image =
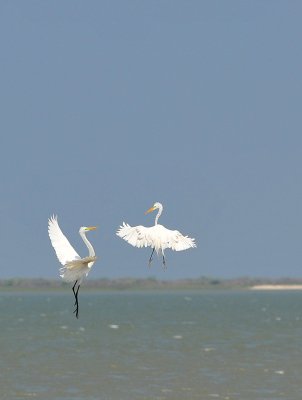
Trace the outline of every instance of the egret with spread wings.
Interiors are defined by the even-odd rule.
[[[155,225],[151,227],[145,227],[141,225],[132,227],[124,221],[116,233],[120,237],[133,246],[140,248],[149,246],[153,249],[149,261],[149,268],[151,264],[154,250],[158,255],[161,251],[164,268],[166,266],[164,251],[167,248],[177,251],[186,250],[186,249],[196,247],[195,239],[182,235],[179,231],[168,229],[162,225],[158,224],[158,220],[163,210],[162,203],[157,202],[144,213],[147,214],[155,210],[158,210],[155,220]]]
[[[78,300],[78,294],[82,280],[86,277],[97,258],[93,247],[86,237],[86,232],[97,229],[95,226],[85,227],[81,227],[78,232],[89,250],[89,256],[84,258],[80,257],[61,230],[59,226],[57,216],[52,216],[48,221],[48,233],[53,247],[60,262],[63,266],[60,270],[60,275],[65,282],[75,282],[72,288],[75,299],[75,308],[74,312],[78,318],[79,307]]]

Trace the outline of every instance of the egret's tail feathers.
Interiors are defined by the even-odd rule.
[[[68,282],[72,282],[77,281],[81,282],[85,276],[87,276],[90,270],[87,264],[84,268],[82,263],[81,267],[80,265],[78,265],[69,263],[59,269],[60,273],[60,277],[65,281]]]

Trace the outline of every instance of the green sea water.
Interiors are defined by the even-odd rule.
[[[82,291],[79,296],[80,312],[78,321],[74,316],[72,291],[61,293],[26,293],[16,292],[0,294],[0,400],[34,399],[69,400],[141,400],[230,399],[250,400],[277,399],[302,400],[302,292],[219,292],[159,292],[145,293],[127,292],[93,293]]]

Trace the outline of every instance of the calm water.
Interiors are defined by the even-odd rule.
[[[73,301],[71,291],[67,293],[24,294],[20,293],[0,294],[0,399],[16,400],[20,399],[89,400],[205,399],[288,399],[302,400],[302,292],[261,293],[257,292],[147,293],[80,293],[80,319],[76,320],[72,313]]]

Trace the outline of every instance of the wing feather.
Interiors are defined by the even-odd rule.
[[[53,216],[48,219],[48,232],[52,245],[61,264],[64,265],[68,262],[75,260],[80,259],[80,257],[61,230],[58,223],[57,216]]]
[[[123,223],[117,231],[116,234],[123,239],[133,246],[138,248],[150,246],[152,247],[153,245],[152,239],[150,233],[150,228],[142,226],[135,226],[133,227],[128,224],[124,222]]]
[[[179,231],[175,230],[174,231],[170,231],[170,234],[166,236],[168,236],[167,247],[173,249],[171,250],[180,251],[185,250],[187,249],[196,247],[195,239],[187,236],[182,235]]]

